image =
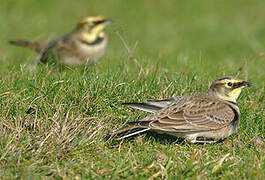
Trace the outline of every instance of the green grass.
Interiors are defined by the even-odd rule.
[[[85,0],[75,1],[29,0],[25,1],[5,0],[0,7],[0,120],[0,179],[37,179],[41,178],[90,179],[144,179],[148,178],[191,179],[265,179],[265,128],[264,124],[265,110],[265,38],[264,14],[265,2],[261,0],[214,1],[182,0],[177,1],[161,0],[157,1],[145,0],[126,1],[122,0],[104,1]],[[110,141],[105,138],[107,133],[118,128],[127,122],[136,120],[148,114],[123,107],[121,102],[140,101],[170,97],[176,95],[186,95],[207,90],[211,81],[226,75],[237,75],[252,82],[253,86],[243,92],[239,100],[239,106],[242,114],[238,133],[230,137],[222,143],[214,145],[199,145],[180,143],[174,138],[151,133],[124,141]],[[49,40],[69,32],[81,16],[101,14],[116,20],[114,24],[108,28],[110,43],[105,56],[99,65],[87,68],[81,67],[72,69],[40,65],[34,69],[32,65],[37,56],[27,49],[9,46],[6,41],[13,39]],[[115,31],[119,31],[132,50],[135,57],[142,66],[142,71],[128,58],[128,53]],[[36,114],[25,114],[30,107],[36,109]]]

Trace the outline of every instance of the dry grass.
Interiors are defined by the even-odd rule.
[[[0,9],[1,30],[0,61],[0,177],[4,179],[44,179],[49,178],[64,179],[197,179],[265,179],[265,150],[264,136],[265,132],[264,120],[265,114],[265,83],[264,65],[265,59],[264,12],[265,3],[257,0],[250,2],[243,0],[239,2],[207,1],[203,4],[195,0],[170,2],[162,1],[155,3],[148,1],[137,1],[127,2],[121,0],[113,2],[80,1],[79,3],[50,1],[41,2],[33,0],[21,2],[11,0],[4,2]],[[252,82],[253,86],[243,92],[239,100],[239,106],[242,113],[239,132],[222,143],[213,145],[200,145],[184,143],[173,137],[151,133],[121,141],[113,141],[106,138],[107,133],[120,127],[128,121],[133,121],[145,116],[145,113],[122,107],[121,102],[142,101],[149,99],[158,99],[204,91],[213,80],[225,75],[237,75]],[[9,46],[5,42],[13,38],[42,39],[60,35],[70,30],[76,20],[88,12],[95,14],[102,14],[115,19],[116,23],[109,29],[110,43],[107,54],[99,65],[90,67],[68,68],[49,65],[45,66],[41,65],[33,68],[32,63],[35,57],[30,51]],[[32,7],[25,12],[25,7]]]

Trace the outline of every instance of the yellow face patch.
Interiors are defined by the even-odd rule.
[[[234,89],[229,93],[228,97],[230,100],[231,101],[236,101],[238,98],[242,90],[239,86],[238,88]]]
[[[106,17],[100,16],[96,16],[92,17],[85,17],[81,19],[77,25],[77,30],[79,31],[81,39],[84,41],[88,42],[86,43],[91,43],[95,41],[99,38],[104,38],[105,35],[104,30],[107,25],[111,23],[111,20],[104,18]]]
[[[237,78],[231,77],[225,77],[217,80],[212,84],[210,89],[214,91],[217,96],[222,99],[225,100],[236,102],[236,101],[239,96],[241,92],[243,87],[249,86],[249,83],[243,80]]]

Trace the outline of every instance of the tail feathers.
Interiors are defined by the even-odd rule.
[[[149,130],[150,130],[149,125],[150,122],[153,122],[151,121],[140,121],[136,122],[130,122],[124,127],[118,130],[118,131],[114,133],[118,140],[124,139],[135,135],[140,134]]]
[[[123,134],[122,136],[120,135],[118,136],[121,136],[117,138],[117,140],[121,140],[135,135],[140,134],[149,130],[151,129],[148,128],[140,128],[136,129],[133,129],[136,131],[130,131],[130,133]]]
[[[123,103],[123,105],[131,107],[136,109],[141,110],[146,112],[155,113],[161,109],[162,109],[161,107],[147,103]]]
[[[35,51],[39,53],[43,52],[45,49],[45,47],[39,43],[37,42],[33,42],[21,40],[12,40],[8,42],[13,45],[26,47]]]

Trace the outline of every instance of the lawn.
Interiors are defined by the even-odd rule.
[[[100,0],[59,1],[47,0],[43,1],[35,0],[20,1],[14,0],[4,0],[0,7],[0,136],[0,179],[39,179],[43,178],[68,179],[213,179],[265,179],[265,22],[265,2],[261,0],[214,1],[182,0],[175,1],[163,0],[135,0],[131,1],[119,0],[106,1]],[[129,121],[134,121],[148,114],[122,106],[122,102],[140,102],[150,99],[159,99],[205,91],[213,80],[228,75],[237,76],[254,84],[251,88],[244,90],[238,102],[241,112],[240,128],[238,132],[219,144],[204,145],[184,143],[173,137],[153,133],[149,133],[122,141],[111,140],[107,139],[107,134],[117,129]],[[82,16],[99,14],[112,18],[115,22],[107,29],[110,41],[106,54],[99,64],[87,68],[83,66],[75,68],[60,67],[52,65],[33,65],[37,55],[29,50],[22,48],[10,46],[7,42],[12,39],[24,39],[46,41],[53,39],[70,31]],[[130,49],[130,55],[120,37],[124,39]],[[28,108],[34,108],[36,113],[26,114]],[[134,57],[138,63],[133,62],[130,56]]]

